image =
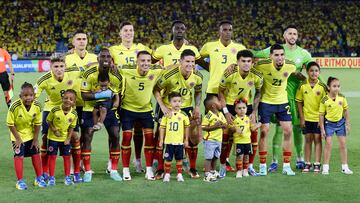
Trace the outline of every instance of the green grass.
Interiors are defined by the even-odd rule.
[[[12,154],[8,130],[5,123],[7,109],[4,102],[0,102],[0,120],[2,124],[0,131],[0,183],[0,202],[30,202],[34,201],[41,202],[49,201],[56,202],[116,202],[120,201],[127,202],[168,202],[172,201],[181,202],[226,202],[233,202],[237,201],[248,202],[262,201],[269,202],[357,202],[359,197],[360,167],[360,162],[358,158],[360,154],[360,141],[357,137],[360,131],[356,124],[360,123],[360,97],[348,97],[352,127],[352,131],[347,141],[348,145],[349,166],[355,173],[351,176],[347,176],[340,173],[339,149],[336,140],[334,143],[329,176],[324,176],[320,174],[302,174],[298,172],[295,177],[287,177],[280,174],[280,172],[263,177],[251,177],[238,180],[234,178],[235,173],[229,173],[225,179],[214,183],[206,183],[201,180],[193,180],[186,176],[184,183],[177,183],[174,178],[169,184],[165,184],[160,181],[150,182],[144,180],[143,175],[136,174],[131,167],[133,180],[129,182],[113,182],[104,171],[108,157],[107,136],[104,131],[95,134],[93,142],[92,168],[95,172],[92,183],[65,186],[62,182],[63,178],[62,161],[61,157],[58,158],[56,174],[58,183],[55,187],[40,189],[31,185],[34,178],[34,172],[29,158],[24,163],[24,177],[30,188],[26,191],[16,191],[15,186],[16,179],[13,167]],[[345,94],[351,91],[359,91],[358,85],[359,69],[328,69],[323,71],[322,75],[325,79],[330,75],[340,78],[342,90]],[[34,83],[40,75],[39,73],[16,73],[15,90],[25,81]],[[201,171],[203,166],[203,156],[202,145],[200,144],[198,163],[198,170]],[[18,91],[14,92],[17,98]],[[255,164],[257,168],[258,159]]]

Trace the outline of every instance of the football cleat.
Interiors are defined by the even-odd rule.
[[[348,168],[344,169],[342,169],[342,173],[347,174],[345,175],[349,175],[353,174],[353,171],[352,171]]]
[[[276,172],[278,167],[278,163],[274,162],[270,165],[270,166],[268,170],[269,173],[273,173]]]
[[[24,180],[22,179],[18,181],[17,180],[16,187],[18,190],[26,190],[27,188],[27,186]]]
[[[42,174],[44,181],[48,181],[49,176],[48,173],[44,173]]]
[[[189,176],[190,175],[192,179],[196,179],[200,178],[200,176],[197,171],[196,169],[191,168],[189,172]]]
[[[248,177],[249,175],[248,171],[249,170],[245,169],[244,168],[242,176],[244,177]]]
[[[140,160],[134,159],[134,161],[133,162],[137,173],[144,173],[145,171],[143,168]]]
[[[71,178],[70,176],[65,176],[64,180],[64,184],[70,186],[68,185],[73,185],[74,183]]]
[[[303,161],[297,161],[296,164],[296,169],[304,169],[305,167],[305,162]]]
[[[162,170],[157,170],[155,174],[155,179],[158,180],[162,179],[164,176],[164,170],[160,169]]]
[[[73,177],[73,178],[74,183],[79,183],[83,182],[83,180],[80,175],[80,173],[75,173]]]
[[[34,186],[38,186],[38,187],[42,188],[47,186],[47,184],[44,180],[43,176],[41,176],[37,177],[34,181]]]
[[[243,171],[242,170],[238,170],[236,173],[236,178],[242,178]]]
[[[293,172],[290,166],[285,166],[284,168],[283,166],[283,171],[282,172],[284,175],[293,176],[295,175],[295,172]]]
[[[83,182],[91,182],[92,180],[92,174],[89,170],[89,172],[85,172],[83,178]]]
[[[170,182],[170,174],[168,173],[166,173],[163,179],[163,182]]]
[[[125,167],[124,169],[123,167],[123,180],[128,181],[132,180],[131,179],[131,177],[130,173],[129,168]]]
[[[56,180],[54,176],[49,176],[47,186],[55,186],[56,184]]]
[[[224,178],[226,175],[226,166],[222,165],[220,167],[219,174],[219,178]]]
[[[120,175],[117,170],[111,170],[110,174],[110,178],[116,181],[122,181],[122,177]]]
[[[184,182],[184,179],[182,174],[180,173],[178,173],[176,177],[177,181],[180,182]]]
[[[310,172],[311,166],[311,164],[310,163],[306,163],[304,169],[303,168],[302,173],[306,173]]]
[[[319,173],[321,169],[321,164],[314,164],[313,166],[314,170],[312,170],[316,173]]]
[[[267,174],[267,165],[265,164],[261,164],[259,170],[260,177],[261,176],[266,176]]]
[[[260,174],[256,172],[254,168],[250,168],[249,167],[248,172],[250,176],[256,176],[254,177],[259,176],[260,176]]]

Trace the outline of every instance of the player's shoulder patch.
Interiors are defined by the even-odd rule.
[[[11,104],[9,111],[14,112],[17,107],[21,106],[22,103],[20,99],[19,99],[15,101]]]
[[[263,60],[259,60],[256,64],[256,66],[267,64],[271,64],[272,62],[272,60],[270,59],[261,59]]]
[[[88,70],[87,68],[83,74],[83,78],[87,78],[92,74],[96,72],[97,72],[97,68],[99,67],[95,66],[91,66],[93,67],[89,67]]]
[[[325,104],[325,102],[329,100],[329,97],[327,95],[325,96],[321,99],[321,103],[324,104]]]
[[[42,106],[40,102],[36,100],[34,100],[34,105],[37,106],[40,110],[41,112],[42,110]]]
[[[37,82],[37,85],[40,85],[44,82],[52,77],[50,70],[49,72],[48,72],[42,76],[41,76]]]
[[[136,69],[136,65],[134,64],[125,64],[121,66],[118,68],[126,70],[127,69]]]
[[[252,68],[251,67],[250,72],[262,79],[263,78],[263,74],[259,71],[254,68]]]
[[[118,80],[122,81],[122,77],[119,71],[113,71],[111,68],[110,73],[115,76]]]
[[[339,97],[346,98],[344,94],[340,93],[338,95]]]
[[[320,81],[319,82],[318,84],[322,87],[323,87],[326,93],[328,90],[327,85],[324,83]]]
[[[209,111],[205,116],[206,119],[210,119],[212,117],[212,113]]]
[[[235,73],[239,72],[238,71],[238,66],[236,65],[230,70],[232,71],[225,71],[224,73],[224,77],[227,78],[234,74]]]
[[[294,63],[296,62],[291,61],[293,60],[285,59],[285,64],[297,65]]]
[[[79,66],[78,68],[75,64],[65,69],[65,72],[69,72],[80,71]]]
[[[76,109],[73,109],[71,112],[73,115],[78,116]]]
[[[196,70],[195,69],[194,74],[198,76],[203,80],[203,76],[200,71]]]
[[[52,108],[51,111],[53,113],[54,113],[61,110],[60,106],[56,106]]]
[[[185,113],[187,112],[181,111],[180,112],[183,116],[187,117],[189,116]]]
[[[164,78],[167,79],[168,79],[173,76],[177,74],[178,72],[179,74],[179,68],[177,67],[173,67],[175,68],[170,69],[167,71],[166,72],[164,75]]]

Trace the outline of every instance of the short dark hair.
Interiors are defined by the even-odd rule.
[[[223,25],[225,24],[229,24],[232,25],[232,22],[229,20],[223,20],[219,22],[218,26],[219,28]]]
[[[51,64],[57,62],[61,62],[65,63],[65,57],[62,55],[57,55],[59,56],[53,55],[50,59]]]
[[[109,75],[108,72],[100,72],[98,75],[98,80],[99,82],[103,82],[110,81]]]
[[[271,54],[275,51],[273,50],[282,50],[280,49],[284,50],[284,47],[282,45],[278,44],[275,44],[271,46],[270,50],[270,54]]]
[[[110,52],[109,48],[105,47],[103,47],[101,48],[99,53],[105,51]]]
[[[285,33],[288,29],[293,28],[291,29],[296,29],[297,31],[297,27],[295,25],[291,24],[287,26],[286,26],[284,30]]]
[[[208,110],[209,107],[213,104],[213,100],[218,97],[215,95],[213,95],[209,94],[209,96],[208,94],[204,100],[204,102],[203,102],[206,109]]]
[[[24,88],[29,88],[34,89],[32,84],[27,82],[24,82],[21,86],[21,90],[26,89]]]
[[[144,50],[143,51],[139,51],[137,54],[137,58],[139,58],[140,55],[150,55],[151,57],[151,55],[148,51]]]
[[[319,71],[320,69],[320,65],[314,61],[312,61],[308,63],[306,67],[306,71],[307,71],[311,68],[310,67],[314,66],[318,67]]]
[[[190,49],[186,49],[181,53],[180,58],[182,59],[187,56],[194,56],[195,58],[195,54],[194,51],[193,51]]]
[[[181,99],[181,94],[178,92],[171,92],[168,96],[168,100],[169,102],[172,98],[176,97],[180,97]]]
[[[83,34],[87,35],[87,34],[84,30],[80,29],[78,30],[76,30],[73,36],[73,37],[78,34]]]
[[[242,57],[249,57],[253,58],[254,57],[253,53],[249,50],[242,50],[238,52],[237,55],[237,60],[238,60]]]
[[[119,27],[120,31],[124,26],[130,25],[134,26],[133,25],[132,23],[128,21],[125,21],[121,23]]]
[[[65,90],[64,94],[69,93],[73,94],[76,98],[77,94],[75,90],[71,89],[66,89],[68,90]]]
[[[330,88],[330,86],[332,82],[332,81],[337,80],[339,81],[339,79],[335,77],[329,76],[327,82],[327,86],[329,86]]]
[[[177,20],[173,21],[173,22],[171,26],[172,29],[175,25],[176,24],[184,24],[184,25],[186,24],[182,21],[180,20]]]

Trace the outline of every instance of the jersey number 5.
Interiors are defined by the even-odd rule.
[[[140,81],[138,90],[140,91],[144,90],[144,84],[145,83],[141,82]]]

